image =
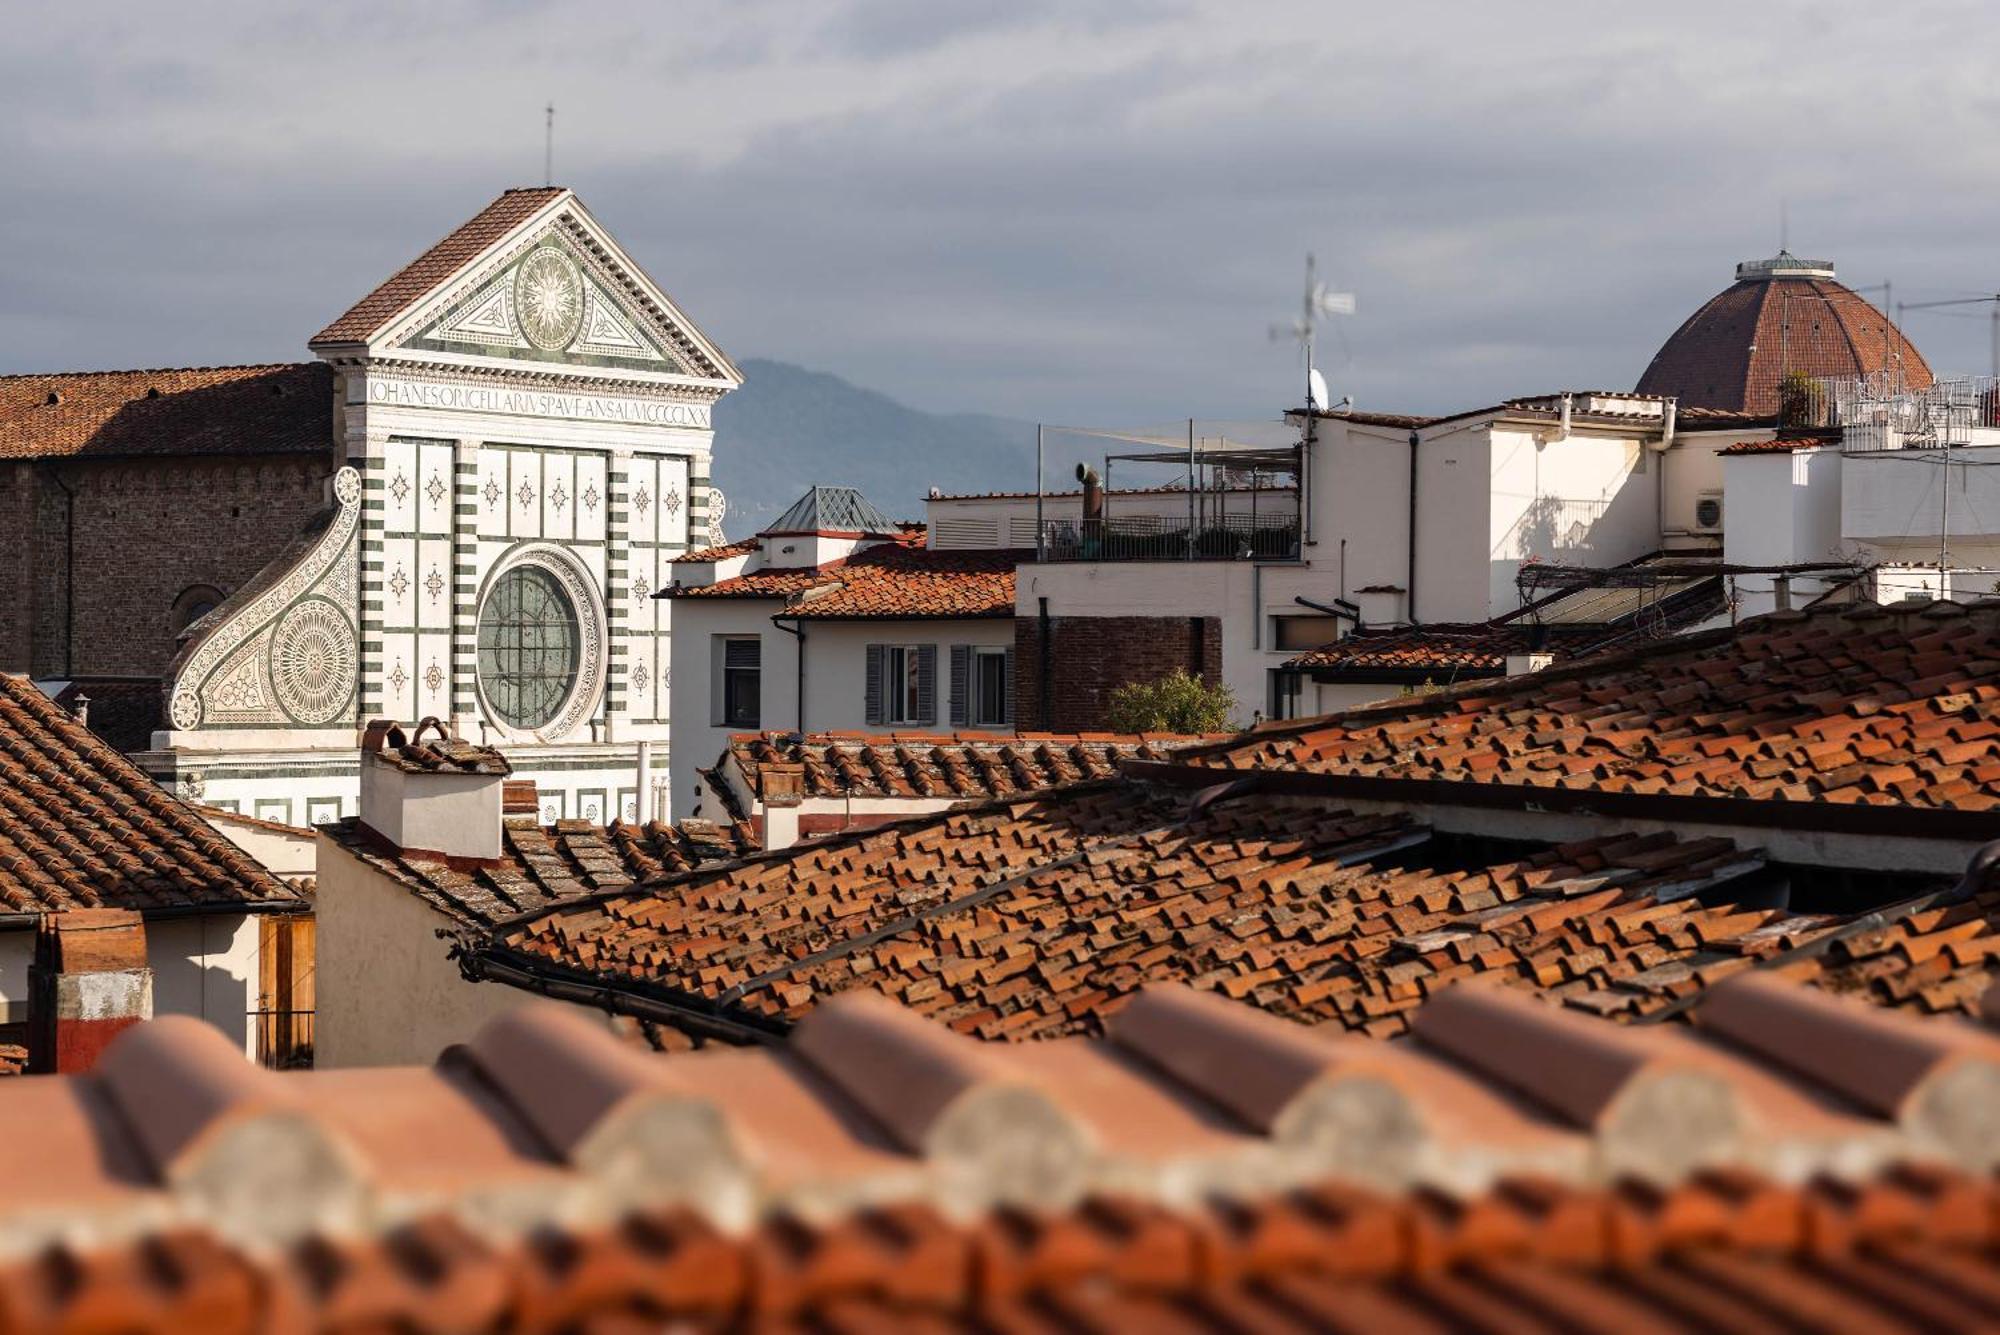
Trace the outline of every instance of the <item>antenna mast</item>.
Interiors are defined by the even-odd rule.
[[[1310,252],[1306,258],[1305,283],[1300,317],[1288,325],[1272,325],[1269,333],[1274,340],[1289,337],[1298,340],[1304,348],[1306,376],[1306,403],[1309,408],[1325,408],[1330,405],[1317,402],[1318,394],[1315,388],[1313,361],[1315,332],[1319,319],[1328,316],[1353,314],[1357,306],[1353,293],[1330,291],[1325,283],[1316,279],[1316,259]]]
[[[555,111],[552,101],[545,106],[545,159],[544,166],[545,186],[551,186],[553,182],[552,164],[553,146],[553,127]]]

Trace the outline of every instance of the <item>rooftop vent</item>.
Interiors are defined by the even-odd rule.
[[[46,395],[45,404],[48,406],[54,406],[59,405],[62,401],[62,397],[59,391],[52,390]]]

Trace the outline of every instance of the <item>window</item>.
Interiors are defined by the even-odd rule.
[[[501,574],[489,593],[478,617],[478,679],[489,705],[506,724],[523,729],[540,728],[554,719],[576,685],[582,654],[577,611],[554,574],[535,565],[520,565]]]
[[[951,720],[955,727],[1004,728],[1012,722],[1012,652],[1004,647],[953,645],[952,650],[952,683]]]
[[[1281,651],[1300,651],[1318,648],[1332,643],[1340,638],[1340,618],[1328,615],[1282,615],[1273,617],[1273,649]]]
[[[867,723],[890,725],[929,725],[935,721],[934,686],[936,647],[932,645],[868,645],[867,649],[865,710]]]
[[[217,588],[207,585],[194,585],[182,592],[173,605],[170,615],[171,630],[176,635],[219,606],[224,599],[223,593]]]
[[[720,661],[720,724],[731,728],[754,730],[761,727],[761,639],[757,637],[722,637],[717,638]]]

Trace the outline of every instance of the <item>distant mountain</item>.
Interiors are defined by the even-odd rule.
[[[723,399],[714,410],[714,481],[728,498],[724,530],[732,537],[746,536],[778,515],[813,483],[852,485],[897,518],[922,519],[926,492],[933,486],[945,491],[1032,490],[1035,477],[1035,427],[1030,423],[979,414],[940,415],[921,412],[835,376],[780,362],[752,359],[742,363],[746,384]],[[1074,460],[1048,460],[1051,483],[1068,483]]]

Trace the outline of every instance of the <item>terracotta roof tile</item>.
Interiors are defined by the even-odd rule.
[[[0,673],[0,912],[27,913],[82,908],[158,909],[187,906],[305,908],[304,900],[117,752],[78,723],[23,678]]]
[[[1577,626],[1534,627],[1523,624],[1466,623],[1386,628],[1362,628],[1334,643],[1296,656],[1283,666],[1295,669],[1325,669],[1504,673],[1508,656],[1544,652],[1568,656],[1589,652],[1606,642],[1623,638],[1631,632],[1629,627]]]
[[[0,376],[0,458],[108,458],[139,455],[251,456],[288,453],[333,456],[331,369],[321,363]]]
[[[1837,377],[1899,369],[1913,389],[1930,385],[1932,375],[1921,354],[1879,309],[1832,278],[1764,276],[1738,281],[1696,310],[1659,349],[1637,384],[1640,392],[1677,395],[1683,407],[1774,413],[1779,408],[1779,386],[1786,372],[1800,371],[1816,377]]]
[[[755,793],[761,795],[762,767],[773,763],[801,766],[803,796],[983,799],[1114,777],[1123,759],[1165,759],[1175,747],[1218,738],[1165,734],[825,733],[809,735],[769,732],[731,736],[725,758],[732,759]]]
[[[1015,567],[1025,554],[1006,551],[941,551],[905,544],[886,544],[861,552],[829,572],[830,580],[800,594],[787,609],[787,615],[807,619],[900,619],[972,617],[1013,617],[1015,604]]]
[[[785,616],[815,619],[909,619],[1013,616],[1014,606],[1014,569],[1025,554],[1008,551],[932,550],[922,544],[918,533],[910,540],[871,545],[844,559],[813,568],[760,569],[706,586],[678,586],[663,592],[669,598],[786,598]]]
[[[393,275],[311,339],[308,346],[318,348],[365,342],[404,310],[550,202],[569,193],[564,187],[509,189],[474,216]]]
[[[780,1032],[832,997],[857,988],[881,991],[970,1035],[1017,1040],[1096,1031],[1146,983],[1176,979],[1297,1019],[1381,1035],[1400,1033],[1421,1001],[1455,982],[1480,975],[1602,1015],[1638,1018],[1839,925],[1833,916],[1729,906],[1732,887],[1754,883],[1764,859],[1725,840],[1617,833],[1564,845],[1462,846],[1399,814],[1364,815],[1325,804],[1254,796],[1216,803],[1189,821],[1180,798],[1127,784],[1097,784],[952,810],[530,914],[468,940],[475,958],[591,983],[637,1001],[663,1000],[693,1034],[713,1020],[746,1032]]]
[[[1842,435],[1837,429],[1809,434],[1787,434],[1765,439],[1740,442],[1720,449],[1717,453],[1723,456],[1735,456],[1759,454],[1787,454],[1799,451],[1840,445]]]
[[[2000,603],[1829,607],[1757,618],[1736,630],[1704,632],[1626,652],[1581,659],[1545,671],[1254,731],[1240,741],[1182,755],[1181,762],[1212,767],[1664,794],[1983,811],[2000,805]]]
[[[640,1055],[573,1011],[531,1007],[499,1018],[433,1068],[267,1073],[195,1021],[155,1020],[118,1038],[95,1074],[5,1083],[0,1142],[62,1147],[16,1164],[0,1209],[0,1328],[251,1331],[307,1319],[319,1329],[490,1330],[674,1328],[1270,1331],[1980,1329],[2000,1313],[2000,1189],[1991,1173],[1996,1135],[1964,1092],[2000,1076],[1999,1038],[1934,1020],[1891,1017],[1770,981],[1731,987],[1726,1037],[1617,1027],[1483,989],[1463,989],[1423,1011],[1416,1041],[1391,1045],[1315,1035],[1245,1007],[1176,989],[1151,989],[1102,1038],[997,1049],[957,1037],[873,997],[829,1008],[780,1049]],[[1801,1052],[1855,1055],[1849,1066],[1797,1064]],[[1497,1079],[1494,1054],[1540,1052]]]
[[[761,549],[761,544],[753,538],[726,544],[688,552],[673,558],[673,563],[713,563],[739,556],[749,555]]]
[[[663,823],[599,825],[581,820],[566,820],[544,827],[531,817],[503,820],[501,859],[486,863],[404,854],[392,848],[352,818],[318,828],[357,858],[396,880],[447,915],[464,923],[486,924],[597,891],[624,887],[746,855],[757,847],[746,825],[690,820],[671,826]]]

